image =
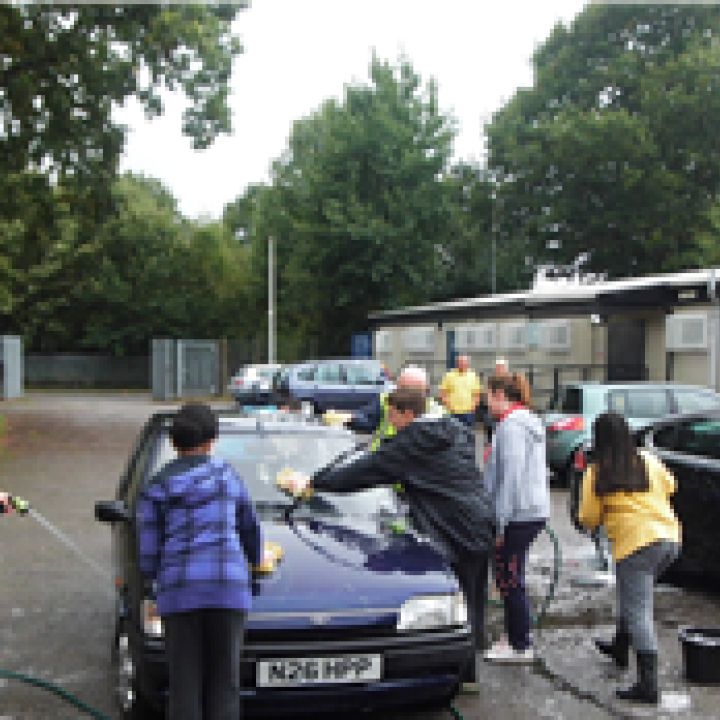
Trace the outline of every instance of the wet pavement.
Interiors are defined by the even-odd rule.
[[[0,452],[0,487],[25,497],[86,555],[91,564],[84,563],[31,518],[7,517],[0,520],[0,668],[26,673],[61,685],[87,703],[115,718],[109,653],[113,606],[109,582],[101,568],[109,568],[110,542],[108,528],[93,521],[93,501],[111,497],[135,436],[147,416],[163,407],[143,395],[76,396],[46,393],[0,404],[0,412],[7,420],[8,433]],[[565,492],[553,491],[553,527],[560,540],[564,562],[557,595],[535,640],[543,660],[530,667],[482,666],[479,693],[458,696],[454,707],[467,720],[486,718],[605,718],[609,717],[720,718],[720,688],[689,685],[683,679],[678,628],[687,625],[720,626],[720,593],[663,586],[656,591],[656,616],[661,648],[661,682],[664,703],[657,709],[636,707],[614,700],[614,688],[632,677],[617,671],[592,648],[592,636],[612,633],[613,587],[595,580],[591,567],[594,551],[589,541],[575,532],[567,520]],[[82,713],[39,689],[0,679],[0,720],[38,720],[80,718]],[[532,549],[530,583],[536,600],[546,593],[552,577],[553,545],[544,535]],[[436,720],[453,717],[449,711],[396,714],[394,720]],[[501,611],[493,606],[488,619],[492,634],[500,631]]]

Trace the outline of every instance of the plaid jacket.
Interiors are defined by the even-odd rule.
[[[206,456],[184,456],[170,462],[160,470],[141,494],[137,510],[137,522],[141,572],[146,580],[156,581],[158,611],[162,615],[204,608],[249,609],[251,600],[249,564],[259,564],[261,552],[260,526],[244,484],[233,468],[226,462]]]

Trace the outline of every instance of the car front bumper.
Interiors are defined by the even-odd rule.
[[[284,715],[295,717],[346,711],[369,712],[404,707],[417,707],[448,702],[457,692],[462,671],[474,655],[469,631],[464,629],[413,636],[347,641],[274,643],[265,645],[249,643],[245,646],[241,667],[241,685],[245,711],[251,718]],[[303,686],[298,688],[258,689],[255,682],[256,660],[277,657],[317,657],[380,653],[383,658],[383,675],[380,681],[365,683]],[[141,642],[137,659],[137,681],[141,692],[148,701],[158,709],[165,707],[168,686],[167,667],[161,643],[146,644]]]
[[[273,393],[271,389],[261,389],[247,389],[243,390],[233,389],[229,390],[230,394],[237,403],[241,405],[246,405],[269,404],[273,397]]]

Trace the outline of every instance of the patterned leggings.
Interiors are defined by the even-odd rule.
[[[496,584],[504,602],[505,627],[510,645],[516,650],[522,651],[530,647],[530,606],[526,588],[525,575],[525,567],[530,546],[545,525],[545,520],[524,522],[512,522],[506,525],[503,544],[496,548]]]

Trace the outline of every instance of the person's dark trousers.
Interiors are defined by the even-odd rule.
[[[482,652],[485,648],[485,621],[488,586],[488,577],[489,559],[487,554],[472,555],[466,554],[461,556],[454,564],[454,569],[466,599],[468,617],[471,627],[475,652]],[[463,680],[468,681],[475,681],[475,668],[473,663]]]
[[[169,694],[168,717],[174,720],[239,720],[241,716],[240,685],[240,660],[243,649],[246,612],[223,609],[201,609],[189,612],[169,614],[163,617],[166,636],[166,650],[169,668]]]
[[[475,424],[475,415],[474,411],[469,413],[453,413],[452,416],[457,419],[464,424],[472,429]]]
[[[492,421],[488,421],[488,423],[483,423],[485,434],[486,443],[489,445],[491,444],[495,428],[495,423]]]
[[[525,571],[529,547],[544,527],[545,520],[524,522],[511,522],[505,528],[503,545],[496,547],[496,583],[504,602],[505,626],[510,644],[515,650],[522,651],[527,649],[531,646],[530,631],[530,604],[526,588]]]
[[[486,442],[486,444],[491,443],[494,429],[496,422],[489,409],[486,402],[481,402],[477,412],[477,416],[483,426]]]

